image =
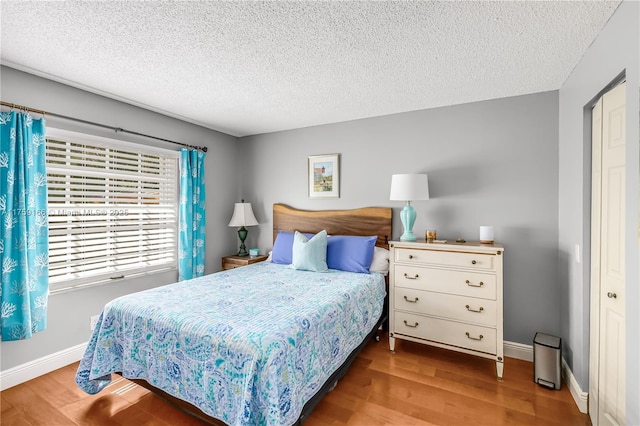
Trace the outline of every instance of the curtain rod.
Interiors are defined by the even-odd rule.
[[[111,130],[117,133],[125,133],[145,137],[182,146],[202,151],[206,153],[208,149],[206,146],[195,146],[186,144],[179,142],[145,134],[137,132],[89,121],[63,115],[49,112],[7,102],[0,101],[1,105],[9,107],[13,109],[23,110],[53,117],[65,119]]]

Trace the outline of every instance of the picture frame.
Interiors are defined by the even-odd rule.
[[[327,154],[323,155],[308,156],[308,185],[310,198],[339,198],[340,171],[339,170],[339,154]]]

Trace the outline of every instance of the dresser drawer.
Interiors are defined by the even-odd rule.
[[[495,355],[496,353],[496,330],[492,328],[422,316],[403,312],[397,310],[394,314],[395,323],[393,332],[399,334],[428,340]]]
[[[496,302],[492,300],[480,299],[463,296],[459,296],[405,288],[396,288],[394,292],[394,308],[406,312],[439,317],[489,326],[496,326],[497,310]]]
[[[403,265],[395,265],[394,272],[394,283],[395,287],[401,287],[474,297],[496,300],[496,284],[497,280],[495,275],[461,271],[455,271]]]
[[[419,265],[437,265],[444,266],[459,267],[482,271],[495,271],[495,256],[484,254],[430,250],[399,248],[395,250],[395,261],[400,262]]]

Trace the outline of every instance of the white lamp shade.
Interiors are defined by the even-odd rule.
[[[233,215],[230,221],[228,226],[233,227],[249,226],[253,226],[258,225],[258,221],[256,219],[252,210],[251,203],[235,203]]]
[[[390,200],[410,201],[417,200],[428,200],[429,198],[428,179],[427,174],[394,174],[392,177],[390,195]]]

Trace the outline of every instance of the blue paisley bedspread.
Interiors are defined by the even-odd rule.
[[[304,406],[372,329],[382,314],[385,289],[383,276],[377,273],[361,274],[332,270],[322,273],[294,270],[284,265],[263,262],[120,297],[107,304],[93,333],[76,375],[76,383],[88,394],[98,393],[111,382],[111,372],[122,372],[123,377],[142,379],[172,395],[193,404],[209,415],[230,424],[289,425],[297,420]]]

